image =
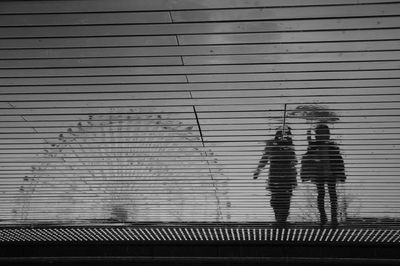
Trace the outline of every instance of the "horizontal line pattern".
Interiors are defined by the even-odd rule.
[[[399,231],[400,105],[399,74],[400,62],[400,2],[378,0],[317,0],[205,1],[132,1],[93,1],[2,1],[0,5],[0,242],[177,241],[241,241],[399,244]],[[301,159],[307,148],[306,131],[318,119],[329,119],[329,115],[312,120],[301,117],[295,111],[303,105],[321,106],[338,115],[338,121],[331,122],[332,138],[338,143],[344,157],[347,181],[338,185],[340,227],[317,227],[318,219],[315,184],[299,182],[292,198],[289,220],[292,226],[284,229],[265,226],[203,226],[202,222],[269,222],[275,219],[269,203],[271,192],[265,190],[268,169],[264,169],[258,181],[251,179],[267,141],[272,138],[277,127],[282,125],[284,104],[288,110],[284,121],[292,127],[299,174]],[[105,221],[105,227],[62,227],[24,228],[7,226],[19,224],[100,224]],[[182,223],[176,226],[114,226],[143,221]],[[193,226],[184,226],[188,222],[199,222]],[[327,211],[330,198],[326,195]]]
[[[353,5],[381,3],[393,3],[393,1],[383,0],[365,0],[361,1],[349,0],[331,0],[322,2],[314,0],[310,0],[302,1],[294,0],[282,2],[277,0],[262,0],[264,1],[253,0],[243,3],[235,1],[225,0],[216,2],[211,0],[206,0],[199,4],[192,0],[188,1],[159,0],[148,2],[143,0],[132,2],[124,0],[117,1],[111,4],[105,0],[101,0],[95,7],[90,1],[86,0],[79,3],[69,3],[69,1],[58,1],[58,4],[44,5],[39,1],[28,6],[21,3],[13,3],[9,1],[1,5],[3,14],[13,14],[24,13],[22,14],[37,13],[41,14],[48,13],[79,13],[86,12],[90,13],[101,12],[151,11],[160,10],[185,10],[208,9],[247,8],[251,7],[256,8],[281,7],[312,6],[319,5],[323,6],[336,5]]]

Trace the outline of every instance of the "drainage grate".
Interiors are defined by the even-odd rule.
[[[396,243],[400,243],[400,229],[393,228],[389,229],[367,228],[312,228],[300,227],[276,228],[265,226],[208,226],[189,226],[183,225],[163,226],[143,225],[141,226],[95,226],[91,227],[87,226],[55,226],[44,228],[4,228],[0,229],[0,242],[7,242],[107,242],[124,241],[145,242],[168,241],[248,241],[283,242],[330,243],[385,243],[389,244]]]

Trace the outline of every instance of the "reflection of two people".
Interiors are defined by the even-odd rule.
[[[315,140],[312,140],[310,131],[307,132],[308,146],[306,154],[302,157],[301,174],[301,178],[303,182],[309,180],[316,184],[318,195],[317,199],[321,225],[326,224],[327,218],[324,205],[325,191],[325,184],[327,184],[331,206],[331,213],[332,225],[337,225],[337,204],[336,183],[345,181],[346,177],[344,167],[344,163],[337,144],[330,140],[330,136],[329,127],[324,124],[317,124],[315,131]],[[274,211],[276,221],[281,224],[285,224],[289,215],[290,204],[292,193],[297,184],[296,177],[296,159],[290,127],[278,128],[274,140],[269,140],[264,150],[263,155],[254,174],[254,179],[258,178],[260,172],[266,165],[269,161],[269,170],[268,187],[271,193],[271,206]]]

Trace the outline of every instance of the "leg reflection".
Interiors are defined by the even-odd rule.
[[[338,224],[337,213],[337,207],[338,209],[337,202],[336,183],[329,183],[328,186],[328,190],[330,198],[331,209],[331,213],[332,225],[336,225]]]
[[[320,221],[321,225],[325,225],[327,222],[327,218],[325,210],[324,202],[325,192],[324,183],[318,183],[316,184],[317,188],[318,196],[317,200],[318,208],[320,215]]]
[[[271,190],[271,205],[274,211],[275,217],[276,222],[281,225],[285,225],[287,221],[289,215],[290,203],[292,194],[292,190],[290,189],[279,189],[276,188]]]

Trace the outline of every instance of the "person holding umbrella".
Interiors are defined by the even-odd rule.
[[[318,123],[315,129],[315,140],[311,140],[311,133],[309,129],[307,132],[308,146],[306,154],[303,156],[300,176],[303,182],[309,180],[316,184],[318,194],[317,199],[318,210],[320,215],[320,221],[321,225],[325,225],[327,222],[327,216],[325,210],[324,197],[325,199],[325,185],[327,185],[330,199],[331,211],[331,222],[334,227],[338,224],[337,213],[338,206],[337,202],[336,184],[339,182],[344,182],[346,178],[344,162],[337,144],[330,140],[330,131],[328,126],[323,123]]]

